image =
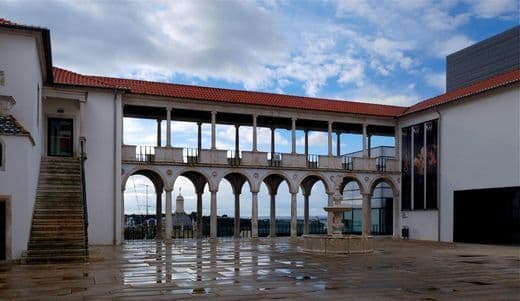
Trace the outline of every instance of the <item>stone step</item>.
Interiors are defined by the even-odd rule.
[[[85,242],[83,241],[60,242],[54,241],[40,241],[34,242],[30,241],[29,244],[29,250],[34,250],[55,249],[65,249],[69,248],[73,249],[78,248],[85,248]]]
[[[36,204],[34,208],[38,210],[48,210],[65,208],[72,209],[76,209],[83,210],[83,207],[81,202],[68,203],[54,202],[44,202],[46,203],[42,203]]]
[[[83,223],[69,223],[61,225],[52,224],[48,223],[38,223],[32,225],[31,231],[60,231],[60,229],[64,229],[68,230],[70,227],[71,231],[73,230],[81,230],[82,234],[84,233],[83,231],[84,227]]]
[[[85,255],[79,256],[80,255],[62,256],[56,256],[51,255],[47,256],[36,256],[28,257],[24,259],[24,262],[28,264],[44,264],[65,263],[73,263],[86,262],[87,260]]]
[[[52,214],[83,214],[83,209],[80,207],[75,208],[65,207],[55,207],[53,208],[35,208],[34,213],[45,214],[49,213]]]
[[[33,223],[36,224],[74,224],[79,223],[83,224],[83,215],[74,215],[73,217],[69,218],[65,218],[62,216],[54,217],[56,216],[51,216],[43,218],[41,217],[33,217]]]
[[[81,199],[82,197],[82,192],[80,191],[37,191],[37,195],[36,197],[37,199],[50,198],[67,198],[72,199],[76,198],[77,199]]]
[[[84,244],[84,238],[83,233],[79,233],[81,234],[75,234],[74,236],[70,235],[62,235],[54,237],[55,236],[41,235],[37,235],[30,238],[30,243],[34,246],[44,244],[52,244],[63,243],[61,244],[70,243],[74,243],[79,245]],[[38,249],[38,247],[34,248],[32,249]]]

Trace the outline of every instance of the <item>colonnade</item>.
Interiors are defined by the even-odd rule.
[[[156,200],[157,204],[156,208],[157,220],[157,238],[168,239],[172,237],[173,222],[172,219],[173,214],[172,201],[172,188],[164,188],[164,190],[156,192],[157,197]],[[362,193],[362,235],[370,235],[371,231],[371,193]],[[217,195],[218,189],[211,188],[209,191],[211,195],[210,200],[210,239],[217,239]],[[270,220],[269,237],[276,237],[276,199],[277,189],[280,182],[274,185],[275,190],[268,186],[270,198]],[[290,238],[297,238],[297,191],[290,191],[290,210],[291,214],[290,225]],[[258,190],[252,190],[251,238],[258,238]],[[197,212],[196,216],[197,232],[197,238],[203,238],[202,229],[203,225],[202,216],[202,197],[203,189],[196,187],[197,201]],[[304,220],[303,235],[309,234],[309,202],[311,189],[303,189],[304,215]],[[237,190],[235,194],[234,231],[234,237],[240,237],[240,191]],[[341,198],[342,194],[337,187],[333,192],[327,192],[328,199],[327,204],[330,207],[333,203],[335,198]],[[162,219],[162,193],[165,193],[165,226],[163,230]],[[330,224],[332,216],[328,216],[328,229],[331,230]],[[396,206],[392,209],[396,211]]]
[[[333,151],[333,134],[336,134],[336,156],[341,156],[341,137],[342,131],[333,131],[333,127],[334,121],[328,120],[327,123],[328,150],[328,156],[334,156]],[[368,123],[362,123],[362,149],[363,157],[370,157],[371,136],[367,129]],[[172,147],[172,137],[171,126],[174,110],[169,106],[166,110],[166,147]],[[252,152],[258,152],[258,145],[257,120],[259,116],[256,114],[252,114]],[[211,150],[216,150],[216,137],[217,111],[211,111]],[[296,147],[296,134],[297,128],[296,123],[299,118],[293,117],[287,117],[291,119],[291,154],[297,154]],[[202,121],[197,121],[197,148],[200,152],[202,148]],[[239,132],[240,124],[235,124],[235,154],[240,153]],[[276,127],[270,127],[271,133],[271,153],[276,153],[275,136]],[[160,146],[162,145],[161,119],[157,119],[157,145]],[[305,138],[304,141],[304,154],[308,156],[309,144],[308,137],[309,129],[303,129]]]

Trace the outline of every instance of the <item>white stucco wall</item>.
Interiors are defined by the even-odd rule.
[[[115,192],[121,190],[120,185],[117,185],[114,176],[120,177],[121,173],[121,169],[116,169],[114,152],[120,149],[121,141],[116,143],[114,125],[114,94],[109,91],[89,91],[87,102],[85,106],[86,127],[85,132],[87,140],[87,148],[86,150],[88,158],[85,164],[89,221],[89,244],[112,244],[114,241],[114,218]],[[116,150],[115,145],[119,146]]]
[[[441,241],[453,241],[453,192],[459,190],[514,186],[520,185],[520,85],[515,87],[504,88],[469,99],[462,104],[446,107],[441,110],[440,137],[440,151],[441,219]]]
[[[28,189],[26,182],[34,172],[34,166],[26,159],[31,157],[33,151],[33,147],[28,137],[16,136],[0,136],[0,140],[3,142],[5,149],[5,167],[0,172],[0,195],[5,196],[10,196],[11,200],[11,228],[12,244],[11,249],[12,255],[12,259],[20,258],[22,252],[26,250],[29,238],[35,195],[35,191]]]
[[[18,35],[0,32],[0,68],[5,74],[5,85],[0,87],[0,95],[6,95],[14,97],[16,104],[10,113],[31,133],[35,143],[34,146],[27,137],[8,137],[6,160],[7,167],[5,171],[0,172],[0,195],[10,195],[12,199],[13,233],[12,239],[13,243],[13,259],[19,258],[22,251],[26,250],[30,228],[39,172],[41,153],[42,118],[41,91],[43,84],[35,36],[19,34]]]
[[[400,213],[401,225],[410,227],[410,239],[453,241],[453,192],[459,190],[514,186],[520,186],[520,86],[501,88],[494,91],[467,98],[460,102],[447,105],[423,113],[419,113],[403,118],[399,121],[400,128],[434,119],[439,119],[439,210],[409,211]]]

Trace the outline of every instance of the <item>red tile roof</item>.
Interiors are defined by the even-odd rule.
[[[421,111],[440,105],[458,100],[462,98],[474,95],[520,81],[520,69],[516,69],[499,75],[494,76],[466,87],[465,87],[450,91],[446,93],[420,102],[410,107],[403,113],[400,115],[402,116]]]
[[[6,19],[0,18],[0,24],[3,25],[16,25],[16,23],[14,23]]]
[[[153,82],[138,80],[92,76],[85,76],[55,67],[54,74],[55,83],[60,84],[124,89],[133,94],[179,98],[221,102],[227,103],[246,104],[276,107],[291,108],[356,114],[371,115],[386,117],[395,117],[407,109],[404,107],[345,101],[267,93],[245,91],[166,83]]]
[[[54,83],[65,85],[83,86],[103,88],[121,89],[133,94],[169,97],[176,98],[193,99],[229,103],[259,105],[265,106],[334,112],[379,116],[384,117],[398,117],[425,110],[440,105],[520,81],[520,69],[515,70],[498,75],[469,86],[465,87],[425,100],[407,108],[403,107],[366,103],[315,98],[268,93],[244,91],[167,83],[153,82],[138,80],[82,75],[59,68],[54,67]]]

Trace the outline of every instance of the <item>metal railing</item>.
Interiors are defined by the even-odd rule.
[[[378,157],[377,160],[376,167],[377,171],[384,172],[387,170],[387,158],[389,157]]]
[[[281,166],[282,158],[282,154],[280,153],[275,152],[273,153],[268,153],[268,161],[270,166],[275,167],[279,167]]]
[[[86,189],[85,166],[85,162],[87,158],[85,150],[86,146],[86,140],[83,136],[80,139],[80,152],[81,150],[80,158],[81,180],[82,197],[83,209],[84,229],[85,249],[85,255],[87,258],[89,254],[88,251],[88,211],[87,202]]]
[[[310,168],[318,168],[319,166],[319,155],[313,154],[308,154],[307,157],[307,167]]]
[[[345,155],[343,155],[342,158],[342,168],[347,170],[352,171],[354,169],[353,162],[353,157]]]
[[[235,166],[239,166],[241,162],[241,157],[242,155],[240,151],[228,150],[227,153],[227,160],[229,165]]]
[[[199,149],[193,148],[185,148],[184,151],[184,163],[191,164],[195,164],[199,163]]]
[[[136,151],[136,157],[137,161],[142,162],[154,162],[155,160],[155,148],[154,146],[142,145],[138,145]]]

